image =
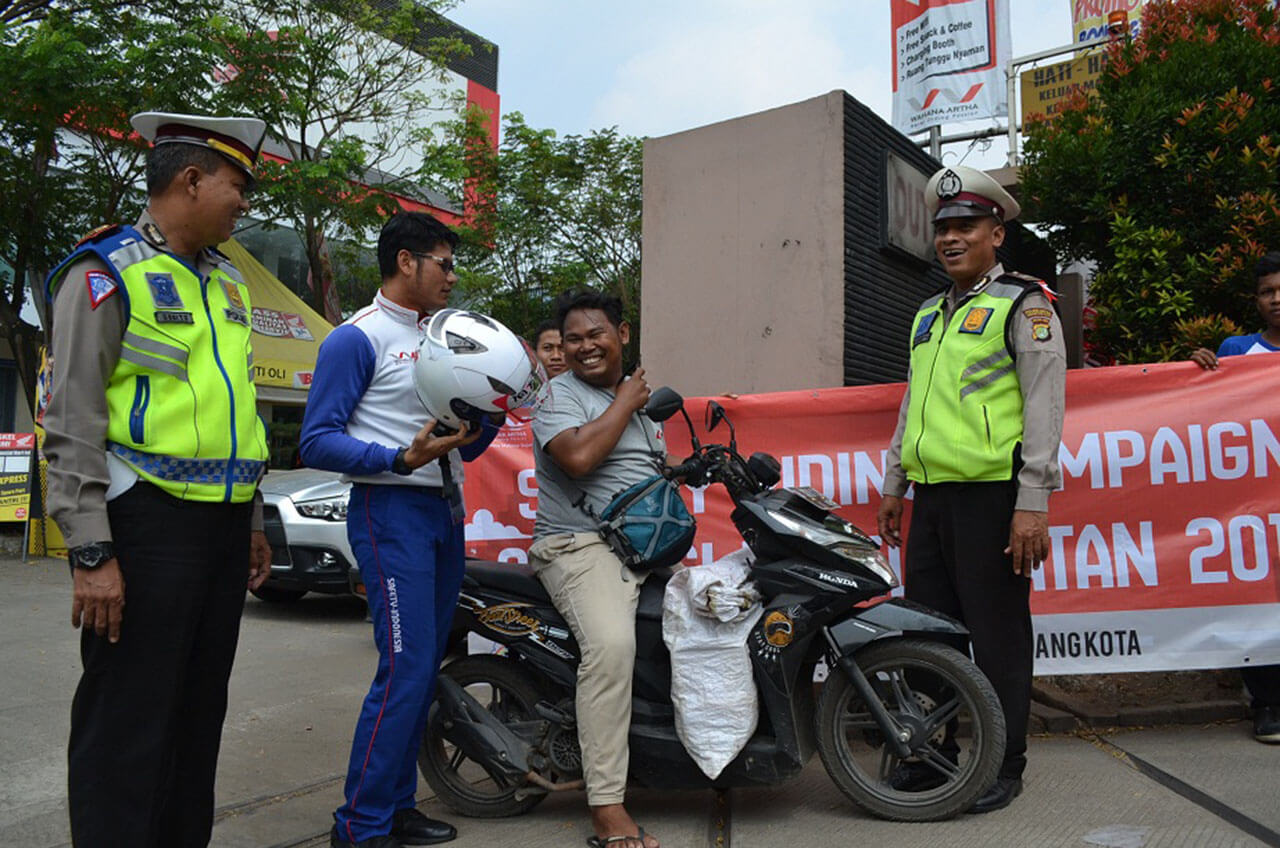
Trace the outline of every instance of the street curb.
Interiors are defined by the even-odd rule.
[[[1070,712],[1033,700],[1031,707],[1031,728],[1033,732],[1054,733],[1072,733],[1081,726],[1080,720]]]
[[[1039,683],[1032,682],[1033,716],[1036,711],[1036,704],[1069,714],[1082,725],[1089,728],[1146,726],[1169,724],[1197,724],[1245,719],[1251,714],[1244,700],[1233,699],[1164,704],[1136,707],[1121,707],[1073,697]],[[1066,733],[1076,728],[1067,726]],[[1049,728],[1049,732],[1065,732]]]

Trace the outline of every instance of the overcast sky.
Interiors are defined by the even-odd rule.
[[[447,16],[499,46],[499,89],[503,112],[521,111],[531,125],[567,134],[616,125],[627,135],[659,136],[817,96],[834,89],[844,89],[891,122],[890,0],[788,0],[694,0],[621,3],[581,0],[465,0]],[[1071,43],[1071,0],[1010,0],[1013,54],[1019,56]],[[1006,145],[1000,138],[987,151],[970,152],[965,164],[994,167],[1004,164]],[[944,161],[954,163],[966,152],[967,142],[944,150]],[[944,126],[944,135],[980,129],[982,124]]]

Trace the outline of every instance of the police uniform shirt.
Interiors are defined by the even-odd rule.
[[[1021,456],[1023,465],[1017,476],[1016,509],[1047,512],[1049,496],[1061,483],[1058,452],[1062,432],[1066,364],[1062,325],[1047,296],[1038,290],[1024,297],[1010,317],[1016,371],[1024,405]],[[902,443],[910,397],[910,382],[903,398],[896,427],[887,456],[883,488],[883,495],[902,497],[910,484],[901,465]],[[943,331],[960,308],[981,290],[977,285],[960,294],[952,284],[944,298]],[[999,263],[986,274],[987,279],[994,280],[1006,272]],[[1049,339],[1044,339],[1043,322],[1047,312],[1049,319]]]
[[[108,418],[106,387],[118,361],[127,322],[123,294],[118,290],[94,303],[86,279],[89,271],[110,272],[99,257],[90,254],[71,265],[57,290],[52,305],[52,391],[43,422],[46,432],[43,451],[48,458],[48,510],[62,531],[68,547],[113,539],[108,520],[107,500],[128,489],[127,483],[118,491],[108,492],[113,480],[105,447]],[[152,246],[167,249],[164,238],[150,214],[144,210],[135,227]],[[206,249],[194,257],[194,269],[204,277],[228,260]],[[252,528],[262,530],[261,495],[255,495]],[[182,257],[190,264],[193,257]]]

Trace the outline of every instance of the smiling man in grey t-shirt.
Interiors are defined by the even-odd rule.
[[[562,300],[558,313],[568,371],[549,382],[536,404],[533,425],[539,504],[529,561],[573,631],[581,651],[576,694],[576,714],[585,781],[595,836],[588,842],[602,847],[607,839],[611,848],[658,848],[657,840],[640,829],[624,808],[635,644],[635,614],[643,577],[625,568],[603,540],[585,506],[597,513],[622,489],[655,473],[665,460],[665,447],[660,430],[639,412],[650,396],[643,369],[637,368],[628,378],[623,375],[622,350],[631,335],[617,298],[587,289]]]

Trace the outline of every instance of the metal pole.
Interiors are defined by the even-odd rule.
[[[1006,71],[1007,77],[1008,140],[1008,149],[1007,164],[1011,167],[1017,167],[1018,163],[1017,106],[1015,101],[1017,86],[1013,60],[1008,63]]]
[[[930,155],[936,160],[940,161],[941,151],[941,130],[940,126],[936,125],[929,128],[929,145]]]

